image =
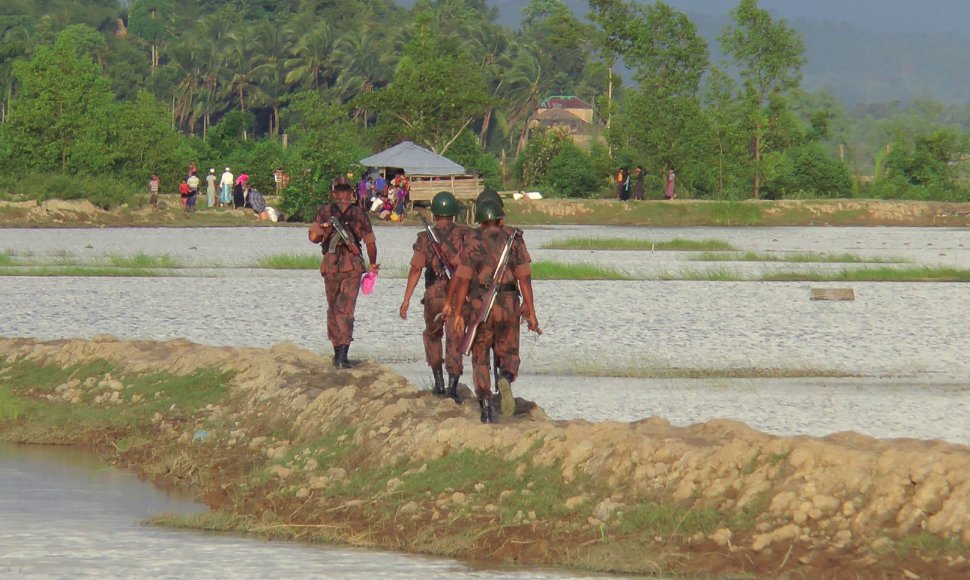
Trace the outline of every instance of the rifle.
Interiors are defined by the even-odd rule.
[[[353,241],[349,234],[343,225],[335,216],[331,216],[329,220],[334,230],[340,237],[347,246],[350,252],[356,256],[360,261],[365,272],[368,270],[367,266],[358,246]]]
[[[451,281],[453,274],[453,270],[446,257],[439,241],[434,231],[425,218],[423,214],[418,214],[425,227],[431,243],[431,246],[436,256],[441,263],[446,275],[447,279]]]
[[[498,286],[507,268],[508,261],[514,241],[520,234],[519,230],[514,230],[506,242],[495,270],[485,292],[482,304],[474,318],[467,327],[458,348],[465,356],[469,355],[479,326],[487,320],[494,305],[496,299]]]

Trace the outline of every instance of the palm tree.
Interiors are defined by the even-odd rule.
[[[479,140],[484,148],[487,144],[487,136],[495,109],[494,102],[501,100],[499,96],[506,82],[505,72],[511,68],[512,62],[511,58],[515,48],[514,43],[503,29],[489,26],[475,28],[468,39],[469,49],[479,63],[484,71],[489,93],[493,100],[485,109],[479,134]]]
[[[339,102],[348,102],[356,95],[379,88],[389,83],[398,59],[397,54],[387,49],[391,41],[373,35],[369,36],[356,29],[343,35],[336,44],[333,54],[334,65],[340,71],[334,83],[331,93]],[[367,124],[367,109],[359,108],[353,116],[361,118],[365,128]]]
[[[251,40],[251,30],[244,28],[229,33],[226,37],[227,41],[224,54],[227,66],[231,72],[229,83],[239,109],[242,113],[247,110],[247,99],[253,102],[259,102],[264,95],[258,82],[261,71],[257,56],[259,47],[256,43]],[[248,129],[242,134],[245,141],[248,137]]]
[[[0,63],[0,89],[4,93],[3,102],[0,106],[0,122],[7,122],[8,109],[12,96],[15,79],[13,75],[13,64],[16,60],[30,56],[32,52],[31,40],[31,31],[25,25],[19,25],[6,31],[3,37],[3,41],[0,45],[6,57]]]
[[[191,40],[187,40],[171,48],[170,53],[172,62],[179,72],[179,79],[173,95],[173,115],[177,125],[186,125],[189,132],[194,134],[196,119],[196,96],[200,92],[203,78],[203,72],[197,51]]]
[[[512,67],[507,72],[504,86],[500,95],[505,100],[506,105],[503,111],[509,131],[510,143],[513,136],[513,129],[519,128],[516,156],[519,155],[527,142],[529,129],[528,119],[538,105],[549,81],[543,71],[539,55],[541,49],[533,42],[518,44],[519,49],[512,61]]]
[[[329,26],[325,21],[320,21],[314,28],[300,37],[293,48],[291,58],[286,59],[283,65],[286,71],[284,80],[287,85],[296,85],[306,89],[319,90],[332,70],[333,35]]]
[[[291,53],[293,33],[290,27],[266,21],[256,25],[255,35],[261,52],[255,59],[258,64],[256,68],[256,80],[263,98],[262,103],[271,109],[270,127],[268,132],[275,137],[279,135],[279,111],[282,100],[286,93],[284,65]]]

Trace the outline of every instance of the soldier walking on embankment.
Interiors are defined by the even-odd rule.
[[[512,229],[509,235],[501,223],[504,213],[500,205],[486,201],[476,207],[476,220],[481,224],[475,235],[467,236],[454,277],[453,301],[449,303],[446,313],[450,317],[456,333],[463,335],[462,346],[470,350],[473,364],[473,380],[480,405],[482,422],[493,423],[489,350],[493,349],[500,367],[498,383],[503,417],[512,417],[516,408],[511,386],[517,376],[520,362],[519,351],[520,319],[526,319],[530,330],[541,334],[535,310],[531,280],[531,259],[520,230]],[[470,297],[473,316],[466,322],[459,307]]]
[[[309,227],[308,236],[310,242],[322,244],[322,257],[320,270],[323,277],[327,304],[327,325],[328,337],[334,348],[333,365],[338,368],[348,368],[352,366],[348,359],[349,346],[353,339],[354,319],[357,298],[361,287],[361,278],[368,267],[364,264],[360,247],[361,241],[366,245],[370,271],[376,275],[378,269],[376,240],[370,220],[360,207],[353,203],[353,188],[347,184],[337,184],[332,193],[334,203],[321,206]]]
[[[455,334],[453,325],[446,325],[443,314],[449,287],[465,237],[472,229],[454,223],[454,218],[459,212],[459,205],[453,194],[442,190],[432,198],[431,207],[434,223],[425,227],[425,231],[419,232],[415,242],[403,300],[399,310],[400,317],[405,320],[411,299],[423,269],[425,273],[425,290],[423,299],[425,327],[423,338],[426,360],[433,373],[433,394],[446,395],[458,402],[457,385],[463,371],[462,354],[459,349],[460,335]],[[442,364],[448,375],[447,391],[445,387]],[[445,339],[445,355],[442,354],[442,335]]]

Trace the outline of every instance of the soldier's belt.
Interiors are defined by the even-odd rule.
[[[517,283],[513,282],[509,282],[511,283],[498,284],[496,290],[498,292],[514,292],[518,293],[518,288]],[[478,286],[479,290],[484,291],[488,289],[486,285],[479,284]]]

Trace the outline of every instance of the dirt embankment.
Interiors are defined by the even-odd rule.
[[[534,201],[508,201],[505,207],[510,222],[521,225],[544,224],[691,226],[695,225],[748,226],[970,226],[970,203],[928,202],[842,199],[822,200],[748,200],[731,204],[706,200],[653,201],[620,203],[614,200],[545,199]],[[159,209],[122,207],[107,212],[84,200],[66,201],[62,200],[9,202],[0,200],[0,227],[40,227],[205,226],[278,225],[257,220],[249,209],[201,209],[190,215],[184,213],[177,198],[162,200]]]
[[[111,458],[161,482],[195,486],[210,505],[256,525],[244,529],[278,535],[494,561],[566,565],[639,572],[684,572],[806,578],[970,577],[970,565],[962,551],[970,542],[970,448],[936,441],[878,440],[850,433],[821,438],[769,436],[732,421],[713,421],[680,429],[657,417],[631,423],[548,420],[540,408],[519,398],[516,416],[493,426],[480,424],[473,401],[460,406],[422,392],[391,370],[366,361],[350,371],[335,371],[327,358],[285,344],[268,349],[204,347],[183,341],[151,342],[98,337],[92,340],[40,342],[28,339],[0,339],[0,358],[6,367],[19,361],[62,367],[109,360],[119,376],[66,381],[55,388],[25,394],[49,405],[84,405],[134,410],[143,398],[129,395],[130,377],[163,371],[181,376],[203,368],[233,373],[224,398],[189,417],[160,412],[131,432],[105,430],[75,443],[98,443]],[[22,417],[0,425],[2,437],[32,432]]]

